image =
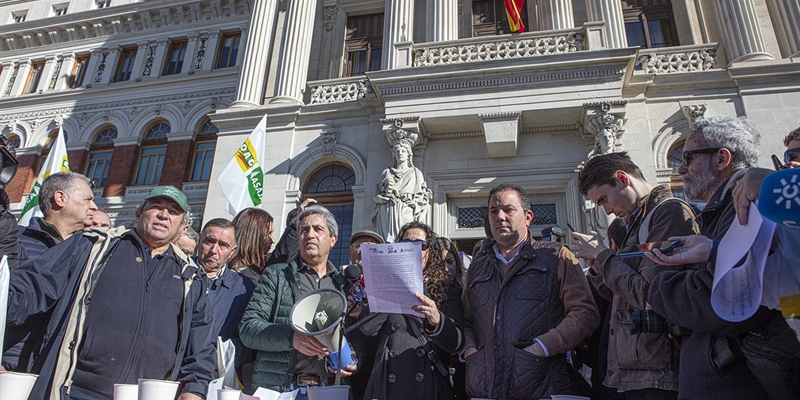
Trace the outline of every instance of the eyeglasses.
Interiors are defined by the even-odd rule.
[[[425,240],[417,239],[418,240],[404,239],[400,242],[405,243],[419,243],[421,244],[421,248],[423,251],[428,249],[429,245]]]
[[[800,147],[797,148],[789,149],[785,151],[784,156],[784,161],[787,165],[788,164],[792,161],[792,159],[791,155],[795,153],[800,153]]]
[[[719,147],[717,148],[709,148],[686,151],[682,152],[682,159],[684,164],[688,167],[695,154],[712,154],[717,152],[723,148]]]

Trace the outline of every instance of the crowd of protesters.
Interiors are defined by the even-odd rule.
[[[8,198],[1,191],[2,253],[8,256],[11,273],[2,368],[39,375],[29,399],[111,400],[114,384],[134,383],[143,378],[179,381],[179,400],[205,399],[209,383],[221,373],[216,363],[217,337],[235,346],[235,373],[246,394],[262,387],[279,392],[298,390],[298,399],[305,399],[307,388],[334,384],[337,373],[325,358],[334,350],[290,327],[290,310],[306,293],[325,288],[344,292],[352,306],[344,327],[356,361],[338,372],[354,399],[542,399],[565,394],[597,399],[796,399],[800,394],[800,342],[780,311],[763,306],[742,322],[729,322],[717,316],[710,303],[718,243],[739,214],[741,219],[768,172],[757,168],[761,135],[748,119],[722,116],[697,121],[686,141],[680,169],[688,202],[674,198],[668,186],[653,186],[625,152],[591,157],[578,175],[579,191],[616,218],[608,228],[608,243],[597,232],[571,232],[568,245],[535,239],[529,228],[535,217],[525,189],[512,183],[499,184],[489,191],[485,235],[469,257],[425,222],[409,222],[401,228],[394,241],[419,244],[422,256],[423,290],[414,309],[420,316],[371,312],[368,303],[355,303],[353,284],[363,278],[361,245],[384,244],[385,238],[370,229],[340,238],[337,219],[324,205],[307,198],[286,217],[286,229],[275,243],[273,215],[257,207],[243,210],[231,220],[218,218],[206,222],[199,233],[192,230],[186,195],[174,186],[156,186],[137,208],[134,228],[113,227],[107,213],[97,208],[86,177],[72,172],[52,174],[41,185],[39,203],[43,216],[16,230],[8,219]],[[784,168],[800,167],[800,127],[785,138]],[[348,240],[350,265],[333,265],[328,254],[339,240]],[[800,247],[800,229],[781,229],[774,234],[774,242]],[[619,255],[676,241],[682,245],[668,254],[655,250],[643,256],[624,258]],[[12,157],[0,148],[0,157]]]

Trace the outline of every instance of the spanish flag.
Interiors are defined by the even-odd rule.
[[[517,32],[521,33],[525,32],[525,27],[523,22],[521,18],[521,11],[524,6],[525,0],[504,0],[505,9],[508,19],[511,32]]]

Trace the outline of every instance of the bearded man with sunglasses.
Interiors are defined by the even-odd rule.
[[[681,344],[679,375],[679,399],[726,398],[769,398],[762,383],[770,373],[758,368],[751,370],[747,363],[752,359],[741,354],[739,343],[752,335],[770,340],[791,332],[780,311],[762,307],[750,318],[741,322],[729,322],[719,317],[712,308],[710,298],[714,272],[716,251],[711,251],[712,256],[696,270],[662,272],[652,280],[648,296],[652,309],[670,321],[693,331]],[[746,117],[718,116],[696,122],[684,146],[683,161],[678,171],[683,175],[686,199],[707,203],[697,219],[702,235],[715,241],[721,240],[736,217],[733,192],[746,172],[757,164],[761,134]]]
[[[784,143],[787,148],[784,154],[784,168],[796,168],[800,167],[800,128],[797,128],[788,134],[784,139]]]

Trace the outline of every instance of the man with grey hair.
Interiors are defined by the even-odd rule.
[[[654,311],[676,325],[690,329],[692,333],[682,340],[680,350],[679,383],[679,399],[721,398],[769,398],[761,382],[772,379],[773,374],[777,382],[782,377],[760,368],[752,370],[748,367],[750,359],[743,356],[736,341],[763,338],[775,340],[785,334],[793,336],[780,311],[761,307],[752,317],[740,322],[729,322],[719,317],[712,308],[710,298],[714,275],[716,252],[696,270],[662,272],[653,279],[648,294],[648,301]],[[736,217],[733,192],[748,169],[756,165],[761,134],[746,117],[718,116],[699,121],[694,124],[684,146],[683,161],[678,171],[683,175],[685,193],[688,199],[706,203],[697,220],[702,234],[718,244]],[[788,373],[796,379],[796,371]]]
[[[296,333],[289,324],[289,315],[293,305],[305,294],[317,289],[326,288],[344,291],[346,280],[328,260],[328,256],[338,237],[338,226],[332,213],[320,205],[310,205],[297,215],[299,255],[288,263],[269,264],[261,276],[239,326],[241,341],[249,348],[256,350],[256,370],[252,376],[253,388],[263,387],[281,392],[300,388],[299,400],[305,399],[307,387],[330,385],[329,374],[324,358],[335,349],[327,349],[315,338]],[[349,376],[348,371],[343,371],[343,376]]]
[[[27,227],[20,227],[19,242],[19,259],[20,263],[45,251],[87,227],[91,227],[93,214],[97,207],[94,201],[94,196],[85,176],[74,172],[61,172],[51,175],[43,181],[38,197],[39,207],[44,217],[35,217],[31,219]]]
[[[186,230],[182,234],[175,243],[187,256],[192,257],[199,241],[199,235],[191,226],[187,226]]]
[[[88,184],[88,178],[80,174],[71,172],[61,172],[51,175],[43,181],[38,197],[39,206],[44,217],[32,217],[27,227],[19,226],[19,260],[20,264],[43,253],[87,227],[91,227],[93,213],[97,208],[92,191]],[[37,337],[42,325],[46,323],[47,315],[37,315],[17,325],[9,324],[4,340],[4,348],[2,363],[4,369],[27,372],[33,359],[31,340]]]

